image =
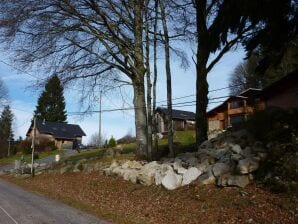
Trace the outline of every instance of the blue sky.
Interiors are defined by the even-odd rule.
[[[37,89],[31,86],[36,80],[32,77],[7,65],[0,61],[0,77],[5,83],[9,91],[10,103],[15,116],[14,125],[14,130],[15,136],[20,136],[25,137],[26,132],[30,124],[33,112],[35,110],[37,99],[42,89]],[[111,112],[103,113],[102,118],[102,130],[106,137],[114,136],[118,139],[129,132],[134,134],[134,116],[133,111],[118,112]],[[208,75],[208,79],[210,90],[226,87],[228,86],[228,79],[230,74],[238,63],[242,61],[244,57],[244,53],[242,49],[227,53]],[[189,56],[190,65],[187,70],[181,69],[179,60],[175,58],[171,61],[172,75],[173,98],[175,98],[187,95],[195,94],[195,66]],[[102,109],[108,109],[128,107],[128,104],[132,105],[132,94],[131,87],[125,87],[120,91],[114,91],[106,94],[103,98]],[[97,112],[91,115],[83,117],[75,116],[68,116],[68,122],[80,125],[87,135],[83,141],[84,143],[88,143],[90,137],[93,133],[98,132],[99,117]],[[157,101],[161,101],[166,99],[166,90],[165,75],[163,59],[161,58],[158,65],[158,70],[159,74],[157,88]],[[66,89],[64,94],[66,101],[66,109],[68,112],[79,111],[81,106],[79,102],[78,92],[70,89]],[[224,96],[228,94],[228,90],[224,90],[210,93],[210,97]],[[0,60],[4,61],[15,67],[13,61],[6,57],[6,53],[0,53]],[[175,103],[195,100],[195,96],[187,98],[173,101]],[[195,110],[194,106],[178,107],[177,109],[193,111]],[[98,109],[98,102],[94,102],[94,109]],[[215,104],[210,104],[209,109],[217,105]],[[188,57],[191,51],[189,49]],[[39,74],[39,77],[44,77]]]

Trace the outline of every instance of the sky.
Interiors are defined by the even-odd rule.
[[[36,80],[29,74],[34,74],[34,71],[26,73],[17,69],[12,59],[8,58],[6,53],[0,51],[0,77],[4,82],[8,90],[10,105],[15,116],[13,127],[15,137],[21,136],[24,138],[31,122],[32,116],[36,106],[38,98],[43,88],[31,87]],[[195,96],[190,97],[177,100],[174,98],[195,94],[195,85],[196,77],[195,66],[191,58],[192,52],[190,48],[195,47],[186,45],[181,47],[185,49],[189,60],[189,66],[187,69],[181,68],[180,62],[177,58],[173,57],[171,61],[173,103],[186,102],[195,100]],[[106,138],[114,137],[119,138],[128,133],[135,134],[134,115],[133,111],[117,111],[102,113],[102,132]],[[242,62],[245,55],[243,49],[227,53],[208,75],[209,90],[224,88],[228,86],[228,80],[231,73],[238,63]],[[127,107],[132,104],[132,87],[124,87],[120,90],[107,92],[103,97],[102,102],[102,110]],[[87,136],[83,138],[83,143],[87,145],[92,134],[98,133],[99,125],[99,113],[94,113],[87,116],[68,115],[68,123],[77,124],[84,130]],[[166,100],[166,89],[164,61],[160,53],[161,57],[158,62],[157,102]],[[73,112],[80,111],[82,106],[79,101],[79,91],[67,88],[64,92],[67,112]],[[209,98],[228,95],[228,89],[224,90],[211,92]],[[189,111],[195,111],[195,106],[187,106],[174,108]],[[92,102],[95,110],[99,108],[99,101]],[[219,104],[212,103],[208,105],[209,110]],[[160,102],[157,106],[162,106],[166,102]],[[41,79],[43,74],[38,74]]]

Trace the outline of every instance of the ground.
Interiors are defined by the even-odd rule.
[[[252,185],[244,189],[234,188],[220,188],[213,186],[201,186],[196,183],[179,189],[174,191],[168,191],[161,187],[153,186],[147,187],[140,185],[136,185],[116,177],[107,177],[97,172],[89,173],[45,174],[38,176],[33,179],[15,179],[11,177],[6,177],[11,181],[31,190],[47,195],[70,205],[94,214],[98,216],[116,223],[209,223],[294,223],[298,220],[297,211],[297,195],[292,196],[281,194],[273,194],[268,190]]]
[[[17,179],[11,176],[2,176],[6,179],[28,189],[41,193],[75,207],[115,223],[189,223],[295,223],[298,219],[298,211],[297,207],[298,201],[298,195],[276,194],[263,187],[252,184],[243,189],[231,187],[229,188],[219,188],[213,185],[203,186],[196,182],[173,191],[169,191],[159,186],[150,186],[148,187],[126,181],[119,177],[106,176],[99,172],[85,173],[87,172],[80,172],[76,173],[63,173],[65,174],[45,173],[34,178],[22,179]],[[101,162],[111,162],[115,157],[104,157],[106,150],[90,150],[64,159],[64,162],[71,163],[76,163],[77,160],[94,158],[84,162],[88,163]],[[179,150],[188,149],[193,150],[194,137],[193,132],[177,132],[175,138],[176,145]],[[124,147],[116,157],[117,160],[122,159],[135,159],[134,153],[135,143],[122,146]],[[166,139],[160,140],[160,147],[161,155],[166,151]]]
[[[32,193],[6,181],[0,179],[0,224],[29,224],[54,223],[91,224],[108,224],[108,222],[91,215],[83,212],[59,202],[56,201],[44,196]]]

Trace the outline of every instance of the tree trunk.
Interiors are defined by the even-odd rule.
[[[208,138],[207,134],[208,128],[208,124],[207,117],[206,113],[208,104],[208,93],[207,70],[207,65],[208,59],[210,55],[209,44],[209,39],[208,32],[206,24],[206,0],[195,0],[196,14],[196,20],[198,40],[197,46],[196,59],[197,59],[196,66],[197,77],[196,84],[196,139],[197,147],[204,141]]]
[[[167,121],[168,141],[168,145],[170,154],[170,158],[175,156],[175,154],[173,146],[173,133],[172,112],[172,93],[171,78],[170,57],[170,46],[169,41],[168,30],[166,20],[165,8],[163,0],[160,0],[161,17],[164,34],[165,55],[166,73],[167,94],[167,102],[168,112]]]
[[[136,136],[136,140],[137,150],[138,150],[137,154],[142,157],[147,157],[148,155],[148,143],[147,139],[148,135],[147,128],[147,119],[146,112],[145,95],[144,82],[140,81],[134,81],[134,99],[133,99],[135,110],[135,118]]]
[[[147,93],[147,116],[148,120],[147,120],[148,140],[148,160],[151,161],[152,161],[152,106],[151,104],[152,100],[151,91],[152,87],[151,82],[151,77],[149,56],[150,52],[149,39],[149,24],[148,5],[148,0],[146,0],[146,4],[145,2],[146,8],[146,12],[145,31],[145,35],[146,35],[145,39],[146,43],[146,57],[145,61],[146,69],[146,73]]]
[[[198,147],[203,141],[207,140],[208,136],[207,137],[208,127],[208,122],[206,113],[208,104],[208,86],[207,77],[206,64],[201,63],[197,63],[197,70],[196,91],[197,89],[196,96],[197,101],[196,104],[196,142]],[[197,57],[197,61],[200,62],[200,61],[204,61],[204,59],[200,60],[200,52]]]
[[[134,91],[135,120],[136,132],[136,142],[139,156],[143,156],[148,157],[148,141],[147,120],[146,111],[145,94],[144,81],[145,69],[144,65],[143,44],[143,12],[144,8],[143,1],[135,1],[134,6],[134,41],[135,39],[134,48],[134,66],[133,70],[134,70],[132,79]]]
[[[154,145],[154,153],[153,153],[156,160],[158,159],[158,138],[157,134],[158,130],[157,128],[156,109],[156,93],[157,75],[158,75],[157,68],[157,32],[158,12],[158,0],[156,0],[155,3],[155,11],[154,26],[153,45],[153,57],[154,69],[153,88],[153,125]]]

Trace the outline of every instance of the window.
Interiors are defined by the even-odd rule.
[[[244,116],[245,115],[234,115],[236,116],[231,116],[230,118],[230,122],[232,126],[237,125],[243,123],[245,119]]]
[[[230,103],[230,107],[231,109],[243,107],[244,105],[243,101],[241,100],[236,100],[238,101],[233,101]]]

